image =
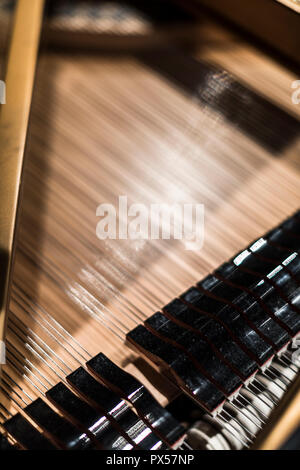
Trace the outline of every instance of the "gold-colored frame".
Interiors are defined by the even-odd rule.
[[[264,427],[262,431],[258,436],[254,444],[253,449],[258,450],[275,450],[280,448],[300,424],[300,377],[298,376],[291,387],[282,399],[277,408],[275,408],[268,422]]]
[[[0,191],[0,317],[0,340],[4,342],[6,317],[8,307],[9,291],[18,205],[25,144],[30,110],[32,93],[44,4],[44,0],[18,0],[15,9],[5,77],[6,89],[6,104],[1,106],[0,115],[0,140],[1,144],[0,167],[1,182]]]

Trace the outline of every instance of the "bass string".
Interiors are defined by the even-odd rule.
[[[74,345],[73,348],[76,353],[81,359],[86,360],[86,358],[91,356],[74,337],[63,328],[61,324],[52,317],[43,309],[41,309],[42,313],[43,314],[39,313],[39,309],[33,299],[29,299],[25,292],[18,288],[16,282],[13,290],[14,300],[17,298],[20,305],[22,304],[23,311],[33,319],[35,323],[41,327],[45,331],[58,343],[66,350],[69,345]],[[16,290],[16,286],[19,290],[19,294]],[[35,306],[35,310],[32,309],[33,304]],[[21,295],[24,297],[19,296],[21,291]],[[65,344],[61,342],[64,340]],[[53,335],[54,332],[57,336]],[[30,304],[28,301],[30,300]],[[76,359],[74,355],[74,359]]]
[[[4,372],[5,378],[3,381],[1,389],[8,398],[10,398],[20,411],[26,412],[26,408],[24,411],[24,405],[26,406],[35,399],[24,391],[10,376],[7,372]],[[49,385],[52,386],[56,383],[53,380],[52,384],[44,377],[47,381],[46,385],[42,383],[39,377],[33,372],[31,379],[27,374],[23,372],[22,376],[25,376],[31,385],[31,386],[35,388],[45,397],[45,392],[49,387]],[[13,365],[19,375],[21,372],[17,364],[20,363],[22,364],[21,360],[16,356],[14,356]],[[62,380],[67,386],[67,381],[55,371],[58,380]],[[7,381],[8,380],[14,384],[18,389],[16,392]],[[37,386],[32,379],[33,376],[35,382],[44,387],[44,391],[39,387],[41,386]],[[51,367],[52,371],[53,371],[52,367],[47,363],[47,367]],[[25,394],[26,398],[23,398]]]
[[[107,282],[107,281],[106,280],[106,282]],[[119,293],[118,292],[118,294],[119,294]]]
[[[10,374],[5,373],[5,376],[17,386],[19,390],[20,391],[24,394],[26,393],[26,397],[30,399],[32,402],[33,398],[32,397],[28,395],[28,393],[24,392],[19,385],[15,384],[17,383],[8,375]],[[43,391],[25,374],[25,375],[27,379],[31,384],[33,386],[38,389],[38,391],[44,395],[44,391]],[[47,390],[49,384],[49,380],[47,384],[48,385],[42,384],[42,383],[38,377],[34,374],[33,375],[34,379],[39,382],[39,385],[43,385],[45,390]],[[24,398],[20,397],[19,393],[14,390],[13,389],[13,393],[22,399],[23,404],[28,405],[28,400],[27,402]],[[227,410],[223,410],[223,414],[228,414],[230,418],[230,420],[236,420],[232,414]],[[14,366],[17,370],[19,374],[20,372],[15,363],[16,362],[14,362]],[[9,388],[9,386],[6,381],[4,381],[5,386]],[[244,414],[242,410],[238,409],[238,411],[242,414]],[[17,361],[18,361],[16,357],[15,356],[14,361]],[[249,419],[249,415],[247,419],[253,422],[253,420]],[[232,406],[234,407],[233,403],[228,407]],[[61,378],[58,374],[58,378],[61,379]],[[222,417],[222,413],[219,417],[220,418]],[[258,419],[259,418],[255,415],[256,419]],[[263,419],[259,421],[263,422]],[[9,393],[7,390],[5,392]],[[243,424],[240,425],[243,427]]]
[[[13,354],[10,349],[9,351],[10,356],[9,361],[11,365],[15,372],[31,383],[31,385],[37,386],[42,387],[46,391],[54,385],[56,380],[65,380],[65,374],[62,375],[51,365],[47,361],[41,354],[34,352],[39,355],[39,359],[45,366],[47,370],[48,367],[52,375],[45,375],[41,368],[38,369],[32,366],[32,364],[27,358],[26,362],[31,366],[29,370],[24,364],[24,359],[18,349],[14,346],[10,345],[10,348],[14,350],[18,354]],[[53,375],[56,378],[52,378]],[[38,392],[41,392],[40,388]]]
[[[77,291],[73,288],[70,288],[70,293],[74,299],[76,296],[76,302],[82,305],[82,312],[89,312],[90,315],[104,326],[107,324],[103,324],[104,318],[101,317],[104,315],[102,312],[103,311],[93,312],[87,305],[85,309],[85,304],[81,301],[80,296],[78,297],[76,293],[73,292]],[[48,266],[47,272],[42,265],[38,268],[44,272],[47,276],[58,288],[64,292],[63,288],[64,284],[64,280],[62,278],[61,282],[59,276],[55,271],[52,275],[52,270],[50,266]],[[113,332],[111,324],[114,326],[114,322],[115,314],[113,313],[109,317],[107,326],[111,332]],[[124,327],[121,321],[121,326],[115,326],[123,335],[127,332]],[[115,321],[117,322],[119,321],[116,317]],[[123,340],[123,337],[120,338]],[[117,334],[117,330],[115,333]]]
[[[32,392],[38,391],[38,393],[44,396],[46,391],[53,386],[54,386],[57,381],[62,381],[66,384],[65,377],[67,373],[72,371],[67,364],[61,358],[59,362],[63,362],[66,369],[63,371],[64,375],[62,375],[40,354],[41,352],[48,357],[47,351],[40,346],[37,353],[33,347],[32,352],[39,357],[39,360],[48,368],[49,368],[52,374],[55,378],[50,379],[42,373],[41,368],[37,369],[33,365],[28,359],[24,357],[22,353],[18,350],[16,346],[8,343],[8,362],[16,374],[23,378],[28,382]],[[31,396],[23,389],[20,386],[16,381],[12,379],[6,368],[3,374],[12,382],[11,386],[4,381],[4,384],[11,389],[11,392],[18,396],[19,395],[15,388],[16,388],[31,401],[35,399]],[[57,361],[53,360],[51,361],[58,369],[62,370]],[[28,363],[31,369],[24,367],[24,363]],[[23,396],[22,401],[27,405],[28,405]],[[11,349],[13,349],[17,354],[12,353]],[[16,332],[12,329],[15,334],[19,334]],[[38,338],[38,335],[34,335]]]
[[[151,176],[151,178],[145,178],[145,184],[148,184],[147,191],[144,192],[143,195],[148,191],[150,186],[151,188],[156,181],[163,183],[167,183],[167,178],[157,178],[160,176],[158,171],[155,171],[155,168],[151,168],[151,163],[144,159],[141,159],[141,164],[138,168],[139,171],[136,171],[134,180],[130,180],[135,187],[136,188],[142,187],[138,179],[140,175],[140,173],[144,172],[148,172]],[[143,273],[143,277],[151,282],[152,278],[153,285],[157,285],[157,291],[161,284],[166,283],[172,294],[170,297],[171,299],[173,296],[173,292],[178,294],[178,289],[177,284],[173,281],[177,273],[175,272],[171,275],[166,271],[165,273],[163,268],[158,267],[158,271],[160,275],[156,277],[152,274],[151,270],[148,274],[147,270]],[[182,180],[186,181],[192,190],[192,192],[196,191],[200,194],[199,188],[203,191],[203,180],[201,179],[197,182],[196,172],[194,173],[190,171],[192,165],[188,166],[185,162],[180,168],[182,168],[182,177],[180,182],[182,185]],[[105,174],[107,181],[114,181],[118,175],[121,176],[117,171],[114,171],[114,167],[110,168],[108,163],[108,169]],[[220,194],[212,192],[212,195],[207,189],[205,192],[206,198],[212,204],[218,204],[219,201],[215,194]],[[193,265],[196,272],[199,272],[199,264],[197,264],[200,260],[196,255],[193,261],[189,255],[185,255],[184,259],[191,261],[191,266]],[[97,132],[98,130],[96,122],[92,119],[89,119],[86,127],[87,133],[91,127],[91,132]],[[152,298],[153,303],[152,305],[150,301],[145,310],[147,311],[153,307],[151,306],[162,305],[160,299],[153,295]],[[137,94],[138,102],[139,107],[146,108],[147,100],[145,94],[141,96]],[[153,115],[157,119],[161,118],[160,117],[159,109],[158,108],[154,114],[153,110],[154,106],[150,102],[150,110]],[[105,283],[105,278],[107,281],[108,288],[110,291],[111,283],[110,285],[109,277],[101,277],[103,276],[99,268],[99,276],[101,280]],[[102,321],[101,325],[105,324],[108,329],[107,322],[109,326],[110,324],[108,321],[107,316],[110,316],[110,312],[109,308],[106,312],[106,315]],[[170,108],[174,113],[176,117],[179,113],[179,107],[174,109],[173,101],[175,102],[177,107],[178,101],[171,100],[172,109]],[[220,176],[226,177],[228,181],[233,179],[229,169],[227,173],[223,171]],[[145,286],[144,292],[141,288],[141,296],[145,295],[149,295],[149,299],[151,299],[151,289],[147,289]],[[173,186],[176,186],[177,181],[174,178],[175,170],[171,167],[170,181],[172,177]],[[158,183],[155,186],[156,189],[155,194],[152,191],[151,196],[151,199],[160,195]],[[161,289],[164,294],[162,297],[162,301],[169,293],[165,285],[161,285]],[[170,158],[176,156],[175,153],[171,153],[169,147],[165,147],[161,150],[167,150],[166,154]],[[116,90],[118,92],[124,93],[124,91],[120,85],[114,79],[114,86],[117,87]],[[203,141],[200,140],[200,132],[198,138],[195,143],[197,147],[200,141],[202,148]],[[108,271],[112,264],[107,260],[105,260],[105,264]],[[181,144],[181,140],[176,135],[175,144],[179,145]],[[124,272],[124,277],[125,275],[127,280],[131,274],[129,270]],[[193,119],[197,119],[200,115],[198,111],[195,111],[194,116],[193,114]],[[71,130],[71,134],[74,135],[74,131],[78,130],[78,123],[76,128],[75,125]],[[187,280],[192,277],[190,274],[189,269],[186,270]],[[136,307],[138,315],[141,315],[142,310],[137,306]],[[192,152],[192,143],[188,144],[188,148],[191,154]],[[213,140],[207,142],[207,145],[213,146],[214,142]],[[224,140],[228,140],[228,136],[226,134],[226,128],[224,134]],[[249,171],[247,176],[254,176],[254,172]],[[142,192],[135,192],[135,197],[140,196]],[[217,224],[217,230],[221,229],[222,220],[219,225]],[[50,315],[51,321],[56,322],[56,320],[51,317],[50,313],[45,312],[48,315]],[[105,189],[101,188],[102,193],[106,195],[107,193]],[[68,114],[72,117],[74,114],[67,109]],[[167,282],[168,278],[172,278],[172,284]],[[110,96],[109,94],[106,98],[109,105]],[[125,334],[125,329],[121,335],[121,330],[119,338],[123,338],[122,334]],[[135,161],[136,165],[138,162],[138,156],[137,154]],[[98,276],[98,274],[93,271],[94,278]],[[61,130],[63,134],[64,129],[61,123]],[[122,94],[120,96],[116,95],[116,102],[120,97]],[[195,130],[193,128],[194,136],[197,137]],[[90,284],[93,280],[93,276],[90,277]],[[129,93],[133,91],[128,86],[128,88]],[[215,126],[213,124],[212,128],[213,132],[215,130]],[[57,327],[57,331],[61,332],[60,327]],[[159,103],[153,103],[159,108]],[[182,142],[186,136],[183,135],[182,134]],[[118,190],[118,184],[113,187]],[[36,312],[33,312],[33,315],[36,319]],[[165,100],[165,96],[163,95],[161,100]],[[123,183],[122,189],[127,187]],[[136,98],[133,94],[130,99]],[[221,121],[222,127],[224,124],[223,119]],[[241,212],[241,209],[235,211],[238,213]],[[115,290],[111,290],[114,295],[116,292]],[[204,129],[207,129],[207,121],[205,126]],[[136,280],[135,282],[134,289],[136,289]],[[212,150],[210,147],[210,154],[212,154]],[[234,164],[234,159],[231,159],[232,163]],[[178,261],[177,267],[181,265]],[[97,87],[91,87],[96,90],[97,90]],[[71,100],[68,105],[71,107]],[[89,287],[89,283],[86,281],[87,286]],[[43,114],[45,110],[43,108],[42,112]],[[224,158],[226,157],[226,153],[224,153]],[[255,213],[255,207],[252,212]],[[59,269],[59,265],[57,265],[56,268]],[[90,266],[88,271],[92,270]],[[86,97],[84,94],[83,99],[84,97],[84,101]],[[58,195],[63,193],[62,190]],[[130,306],[130,299],[128,299],[129,304]],[[72,337],[75,342],[76,338]],[[120,111],[122,111],[124,115],[124,109]],[[251,166],[247,167],[251,170]],[[238,182],[238,178],[236,178],[236,182]],[[149,196],[149,192],[145,195]],[[39,307],[42,308],[42,307],[39,303]],[[78,295],[78,302],[80,299]],[[110,325],[110,332],[112,327]],[[63,222],[62,218],[59,219]],[[64,278],[63,275],[60,279]],[[185,281],[186,285],[189,284]],[[79,95],[79,101],[81,98]],[[164,252],[162,256],[165,256]],[[94,85],[96,83],[94,80]],[[199,127],[198,125],[194,127]],[[117,195],[119,192],[117,190]],[[32,300],[30,298],[30,303]],[[78,352],[80,349],[78,347]],[[276,198],[276,195],[273,196]],[[261,203],[264,204],[264,201]],[[99,307],[99,304],[96,305]],[[149,109],[147,112],[149,113]],[[55,273],[55,271],[51,271]],[[180,285],[180,278],[179,283]],[[64,152],[61,153],[64,154]],[[186,155],[183,156],[186,157]],[[188,263],[187,266],[188,269]],[[87,290],[90,291],[90,289]],[[143,318],[143,316],[140,317]]]
[[[26,341],[27,348],[29,347],[31,352],[50,368],[61,380],[65,378],[55,370],[49,363],[49,358],[52,364],[59,368],[61,372],[65,375],[72,370],[61,357],[58,357],[56,353],[41,339],[37,333],[35,333],[22,322],[21,321],[21,326],[15,324],[10,315],[9,324],[9,329],[20,338],[20,331],[22,335],[21,341]],[[23,361],[29,364],[31,371],[33,367],[41,376],[41,371],[37,368],[23,355]],[[52,324],[50,328],[61,336],[61,332],[55,327]],[[71,355],[73,359],[75,358],[72,352],[64,345],[64,349]],[[58,361],[64,364],[68,370],[63,370],[58,363]],[[77,353],[79,352],[72,343],[71,345],[72,349]],[[49,329],[43,327],[49,335],[53,336]],[[86,354],[85,360],[89,359],[92,355]],[[47,357],[48,361],[47,363],[41,353]],[[47,386],[51,385],[49,381],[44,376],[43,378],[48,381]],[[20,321],[15,314],[11,313],[18,321]],[[8,342],[8,351],[11,346],[10,342]],[[82,364],[77,358],[78,365]],[[66,342],[67,345],[70,346],[70,342]],[[30,346],[28,346],[28,341],[30,341]],[[69,333],[66,337],[70,338]],[[16,359],[20,362],[19,358]],[[51,358],[49,355],[51,352]],[[40,344],[37,343],[38,340]],[[16,349],[13,345],[12,347]]]
[[[268,371],[268,374],[271,374],[271,371]],[[274,375],[273,374],[273,376],[274,376]]]
[[[42,359],[44,363],[45,362],[45,358],[41,358],[40,352],[41,350],[45,356],[49,359],[49,355],[45,349],[46,348],[39,347],[35,341],[34,340],[33,345],[36,349],[38,346],[39,352],[33,351],[37,355],[39,359]],[[287,383],[284,383],[284,388],[278,384],[278,381],[281,381],[283,384],[281,376],[278,373],[275,377],[277,381],[277,386],[283,391],[285,391]],[[51,362],[57,366],[64,375],[66,375],[68,371],[64,370],[61,369],[61,368],[55,359],[51,358]],[[256,377],[254,382],[256,382],[263,386],[265,385],[260,381],[258,377]],[[274,379],[275,378],[269,376],[264,372],[261,374],[265,375],[268,380]],[[27,337],[27,341],[31,338],[28,334],[27,330],[23,335]],[[60,359],[60,357],[59,359],[55,353],[54,352],[54,357],[61,362],[65,362]],[[51,366],[46,361],[46,363],[51,369],[53,372],[53,366]],[[18,335],[18,333],[14,330],[16,329],[12,329],[15,334]],[[51,347],[47,346],[47,349],[51,351]],[[59,377],[63,378],[61,375],[56,372]],[[33,335],[39,339],[38,335]],[[71,372],[71,368],[68,367],[69,371],[70,372]],[[25,359],[26,362],[30,362],[29,361]],[[29,363],[31,367],[33,365]],[[32,350],[31,346],[30,349]],[[49,382],[48,385],[50,384]]]
[[[230,406],[232,406],[240,413],[244,415],[244,411],[235,407],[233,403],[232,404],[228,404],[229,410],[224,409],[220,415],[216,418],[216,422],[220,423],[234,436],[242,443],[242,445],[247,447],[252,440],[246,436],[250,434],[251,438],[255,437],[254,436],[245,424],[236,418],[234,416],[230,410]],[[9,394],[9,385],[5,380],[4,382],[6,394],[8,397],[12,398],[14,403],[18,405],[16,406],[21,410],[23,406],[28,404],[28,401],[17,392],[14,389],[13,393],[22,401],[22,404],[18,403],[16,399]],[[244,432],[246,434],[242,438],[240,434],[235,434],[239,431],[239,426]],[[26,393],[26,397],[32,401],[32,397],[31,397],[18,386],[19,389],[23,394]],[[254,417],[263,423],[265,421],[261,419],[252,413]],[[249,416],[245,415],[254,425],[256,423]],[[11,381],[13,380],[9,375],[5,373],[5,376]],[[43,392],[38,386],[38,389],[42,394]],[[47,389],[48,384],[44,386],[45,390]],[[255,406],[251,406],[255,411]],[[239,400],[236,401],[240,404]],[[35,376],[36,380],[38,378]],[[33,382],[30,380],[31,384]],[[16,384],[14,380],[14,384]]]
[[[28,341],[32,342],[29,346],[30,352],[44,365],[49,368],[56,378],[60,380],[65,380],[65,375],[72,370],[62,358],[58,358],[57,354],[40,338],[38,334],[33,332],[29,333],[27,326],[21,323],[21,327],[15,324],[10,317],[8,329],[11,332],[21,340],[22,346],[27,345],[28,348]],[[22,378],[25,378],[39,393],[43,393],[41,386],[46,390],[55,383],[52,378],[52,381],[42,373],[41,368],[36,367],[17,347],[8,340],[7,348],[8,356],[7,355],[8,364],[4,368],[4,372],[8,367],[12,366],[17,374]],[[77,352],[78,352],[75,347],[71,342],[71,348]],[[63,375],[57,372],[53,365],[61,371]],[[57,328],[52,327],[52,330],[61,333]],[[77,358],[77,364],[81,366],[81,362]],[[64,365],[65,369],[62,368],[58,361]],[[42,343],[38,345],[37,340]],[[68,351],[72,356],[74,359],[74,355]],[[66,344],[70,347],[70,342]],[[51,364],[49,364],[49,359],[51,360]],[[51,357],[49,356],[49,352],[51,353]],[[85,358],[87,359],[91,357],[90,356]],[[24,331],[21,330],[23,326]],[[47,360],[44,359],[46,355]]]
[[[269,371],[269,373],[270,373],[270,372]]]
[[[89,311],[89,314],[93,316],[93,318],[99,320],[103,325],[103,321],[108,320],[109,324],[118,329],[118,331],[122,333],[121,339],[124,340],[124,336],[128,332],[128,328],[114,313],[102,304],[96,299],[94,303],[97,303],[98,308],[95,313],[88,307],[91,305],[90,298],[94,298],[85,288],[77,283],[76,288],[72,287],[71,280],[70,281],[71,286],[69,289],[74,299],[76,297],[77,301],[81,302],[80,297],[84,296],[86,301],[85,306],[84,304],[85,311]],[[52,280],[56,279],[55,280],[60,289],[63,284],[64,280],[62,278],[61,282],[59,276],[56,271],[52,277],[51,275]],[[135,323],[132,323],[136,326],[137,322],[135,318],[130,317],[130,313],[126,315]],[[50,266],[47,271],[47,275],[50,276]],[[109,331],[112,331],[111,326]],[[101,316],[101,319],[98,317]]]
[[[160,248],[158,243],[156,247],[154,243],[153,242],[151,248],[153,250],[155,258],[161,254],[162,256],[163,254],[167,255],[167,248],[166,243],[163,248]],[[80,260],[76,260],[78,265],[80,261],[82,266],[83,263],[83,258],[84,260],[84,264],[86,264],[89,257],[90,256],[84,257],[82,255]],[[126,279],[131,277],[130,276],[130,272],[123,270],[122,272],[121,270],[122,277]],[[74,250],[70,253],[68,247],[65,252],[73,258],[76,259],[76,255],[75,256]],[[184,268],[185,271],[182,270],[181,272],[186,272],[191,271],[191,266],[186,265],[182,267],[182,262],[181,264],[182,268]],[[57,239],[53,239],[54,246],[55,245],[57,245],[56,250],[57,252],[57,248],[60,243],[61,242]],[[101,269],[103,267],[102,260],[101,263],[97,263],[97,268]],[[168,278],[169,277],[165,275],[165,279],[166,279],[164,283],[170,283],[170,278]],[[77,249],[76,251],[77,253],[81,253],[83,246],[80,246],[81,249]],[[100,260],[101,251],[100,246],[98,250],[99,252],[99,256]],[[111,265],[112,264],[111,260],[109,260],[109,264]],[[176,270],[174,273],[175,279],[176,277]],[[116,268],[120,270],[120,266],[116,266],[118,267]],[[105,275],[103,276],[107,283],[107,279],[105,279]],[[146,244],[150,246],[150,242]],[[70,242],[72,240],[71,236],[70,238]],[[51,243],[52,239],[51,241],[49,237],[49,240]],[[105,257],[104,255],[104,259],[105,261]],[[149,297],[149,293],[148,291],[148,295]],[[63,246],[62,249],[64,250]],[[179,260],[178,263],[180,263]],[[83,244],[84,246],[84,241]]]
[[[152,307],[152,309],[154,309],[158,307],[158,302],[156,302]],[[145,318],[143,317],[145,316],[141,317],[141,313],[140,316],[137,315],[139,320],[143,320]],[[136,308],[136,306],[135,306],[131,303],[130,302],[130,307]],[[147,294],[149,294],[149,289],[145,296],[145,298]],[[157,283],[158,281],[158,279],[154,279],[156,280]],[[121,294],[119,294],[119,291],[118,292],[118,293],[120,296]],[[140,309],[139,312],[141,312],[142,313]],[[153,280],[152,281],[154,284]],[[130,312],[129,315],[130,317]],[[169,275],[168,277],[170,277]],[[161,284],[162,286],[162,283]],[[132,310],[131,311],[132,313]]]
[[[264,374],[268,380],[276,380],[276,384],[278,388],[285,392],[286,388],[286,387],[289,383],[291,378],[289,378],[283,374],[279,374],[276,368],[277,367],[272,367],[273,372],[274,373],[270,374],[270,370],[266,371],[269,373],[263,372],[262,371],[263,376]],[[264,386],[264,384],[256,377],[255,381],[260,385]],[[54,356],[61,362],[64,362],[57,356],[54,352]],[[290,360],[286,359],[285,363],[291,364]],[[46,355],[49,359],[49,355],[44,349],[43,353],[46,353]],[[284,387],[280,386],[278,383],[279,380],[282,383]],[[28,334],[27,330],[24,334],[28,339]],[[35,334],[33,335],[39,339],[38,335]],[[50,349],[46,344],[47,349],[51,351],[51,347]],[[61,368],[56,361],[56,365],[61,369]],[[63,370],[62,372],[65,374],[68,372]],[[54,364],[56,360],[51,359]],[[284,378],[282,377],[286,377],[286,381],[282,379]],[[37,345],[34,341],[34,345],[36,346]],[[39,349],[42,350],[42,349],[39,345]],[[68,371],[71,371],[70,367]],[[297,370],[294,367],[293,370]],[[44,340],[43,343],[45,345]],[[283,362],[282,360],[281,358],[281,362]],[[13,331],[17,334],[14,330]]]

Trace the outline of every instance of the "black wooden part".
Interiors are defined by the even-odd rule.
[[[89,437],[57,413],[40,398],[39,398],[26,407],[26,412],[42,429],[48,433],[68,450],[89,450],[93,448],[94,444]]]
[[[266,262],[262,263],[257,259],[254,259],[254,257],[247,257],[247,259],[238,265],[238,269],[249,274],[257,275],[262,277],[261,281],[268,282],[277,289],[279,294],[283,297],[284,300],[287,300],[287,298],[284,291],[281,287],[285,278],[290,274],[280,265],[275,268],[272,264]],[[285,265],[288,266],[289,270],[293,269],[293,256],[289,256],[284,262]],[[268,265],[268,270],[267,274],[262,273],[264,270],[263,265]],[[296,263],[298,270],[298,258],[295,254],[296,258],[294,260]]]
[[[258,368],[257,364],[250,356],[246,354],[232,338],[228,332],[221,323],[215,322],[209,322],[201,331],[219,351],[228,363],[233,367],[235,371],[241,378],[244,381],[250,378],[253,374],[257,372]]]
[[[279,285],[281,290],[285,292],[285,298],[278,294],[275,288],[264,283],[256,287],[255,290],[269,309],[273,311],[275,316],[288,326],[292,333],[292,336],[296,336],[300,330],[300,315],[297,310],[300,308],[299,301],[300,288],[294,280],[287,274],[283,275],[273,276],[273,282]]]
[[[288,268],[289,272],[292,276],[296,276],[300,271],[300,255],[296,254],[298,255],[291,255],[284,263],[284,265]]]
[[[300,237],[300,219],[295,216],[293,216],[285,221],[281,226],[282,229],[287,231],[292,235],[298,238],[299,241]]]
[[[195,316],[195,311],[190,307],[184,303],[183,303],[181,299],[175,299],[171,302],[163,307],[163,311],[166,315],[172,319],[184,320],[189,325],[189,319],[193,320]],[[202,328],[206,326],[210,322],[214,321],[214,318],[204,313],[204,314],[199,313],[197,316],[197,328]]]
[[[152,332],[159,335],[165,341],[169,341],[176,346],[179,345],[183,348],[184,353],[188,355],[195,364],[199,367],[203,374],[207,376],[227,397],[232,395],[242,384],[239,377],[217,356],[209,344],[191,331],[186,329],[171,321],[161,313],[158,312],[145,321],[145,325],[151,328]]]
[[[241,290],[225,283],[220,280],[213,288],[207,291],[203,290],[205,292],[212,294],[217,297],[218,300],[223,301],[225,305],[237,307],[242,314],[248,321],[249,325],[261,333],[273,348],[278,352],[289,342],[290,338],[286,330],[281,327],[259,304],[252,295],[246,292],[241,292]]]
[[[111,361],[102,353],[96,356],[87,362],[87,367],[89,368],[110,387],[114,387],[125,398],[133,404],[140,417],[145,420],[160,437],[171,446],[175,445],[185,434],[185,430],[181,425],[166,409],[162,407],[146,388],[143,384],[130,374],[120,368]]]
[[[124,401],[120,398],[111,390],[102,385],[81,367],[68,376],[67,377],[67,381],[81,394],[86,398],[90,400],[104,412],[109,419],[118,426],[120,430],[130,441],[133,445],[137,446],[141,449],[150,449],[158,443],[156,436],[150,431],[143,440],[140,441],[140,437],[147,429],[146,425],[140,420]]]
[[[132,448],[132,446],[112,425],[110,420],[104,415],[96,410],[91,406],[76,395],[67,387],[61,382],[51,388],[46,394],[47,398],[59,409],[75,421],[94,436],[104,450],[123,450],[127,448]]]
[[[288,251],[293,252],[299,252],[300,248],[300,239],[292,235],[287,231],[282,228],[277,228],[267,234],[266,237],[269,243],[280,246]]]
[[[158,338],[141,325],[140,325],[127,334],[127,340],[133,344],[138,349],[148,358],[157,364],[169,371],[180,388],[192,398],[198,402],[207,411],[212,412],[221,406],[225,399],[224,395],[198,370],[196,369],[188,358],[176,348],[171,345],[166,343]]]
[[[17,414],[4,423],[3,425],[9,434],[23,447],[28,450],[57,450],[57,448],[42,434],[24,418],[21,414],[17,413]]]
[[[285,451],[288,450],[294,450],[299,451],[300,449],[300,427],[299,425],[292,435],[289,436],[288,440],[284,443],[280,449]]]

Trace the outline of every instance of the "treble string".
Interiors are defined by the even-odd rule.
[[[27,294],[19,285],[16,281],[15,281],[12,289],[15,299],[15,295],[25,306],[23,308],[23,312],[26,312],[37,324],[41,325],[40,321],[45,325],[45,329],[48,333],[50,331],[55,333],[58,337],[59,344],[61,345],[61,340],[65,340],[67,345],[72,347],[73,351],[77,353],[83,360],[90,355],[86,349],[77,341],[75,337],[70,334],[61,324],[42,307],[37,305],[34,299]]]
[[[132,308],[130,310],[130,314],[128,315],[130,319],[133,319],[131,315],[132,315],[137,318],[137,319],[142,320],[144,319],[143,312],[134,305],[131,303]],[[120,291],[116,291],[116,288],[113,293],[118,295],[118,300],[120,303],[120,298],[122,299],[123,298],[128,304],[128,299],[124,299],[124,297]],[[102,280],[103,280],[106,287],[108,286],[111,290],[113,285],[109,285],[107,279],[103,278],[103,277],[100,273],[96,273],[100,276],[102,276]],[[26,245],[26,250],[28,254],[28,251],[29,247]],[[125,272],[125,277],[127,276],[128,278],[128,272]],[[155,307],[158,303],[158,299],[156,299],[156,303]],[[160,253],[158,254],[163,254],[159,251],[162,249],[157,249]],[[57,245],[58,241],[58,240],[54,241]],[[154,279],[151,279],[152,283],[153,283]],[[164,284],[160,283],[161,287],[162,286]],[[169,277],[169,283],[170,281],[170,275]],[[143,298],[145,298],[145,295],[143,295]],[[157,279],[154,280],[157,282]],[[134,311],[137,310],[137,313]],[[74,253],[73,251],[73,255],[74,257]],[[64,275],[66,276],[66,272]],[[122,312],[124,313],[123,309]]]
[[[15,326],[21,331],[23,331],[25,338],[37,338],[44,348],[48,350],[48,355],[51,360],[49,353],[51,353],[59,362],[63,363],[63,360],[57,354],[54,350],[50,348],[48,344],[41,338],[40,338],[36,332],[34,332],[23,323],[15,314],[11,312],[13,317],[14,317],[21,323],[21,327],[16,325]],[[50,329],[48,329],[42,325],[38,322],[36,322],[49,337],[51,340],[53,339],[55,343],[60,344],[61,348],[76,361],[79,362],[77,358],[69,350],[65,343],[61,345],[55,336]],[[9,323],[15,324],[11,319]],[[33,339],[31,343],[36,344]],[[36,346],[39,347],[41,346]]]
[[[165,250],[166,247],[164,247],[164,251],[162,253],[161,249],[158,248],[158,250],[162,255],[166,255],[166,254],[168,250]],[[189,263],[189,267],[187,264],[186,267],[186,272],[190,272],[191,270],[191,266]],[[175,275],[176,277],[176,271],[174,271],[173,274],[173,279]],[[179,257],[177,261],[180,262],[180,258]],[[124,270],[125,274],[127,274],[126,271],[125,272]],[[68,230],[66,227],[65,230]],[[182,277],[182,273],[181,271],[181,275]],[[56,242],[57,244],[57,239]],[[82,237],[82,234],[81,235]],[[169,280],[170,282],[170,279]]]

